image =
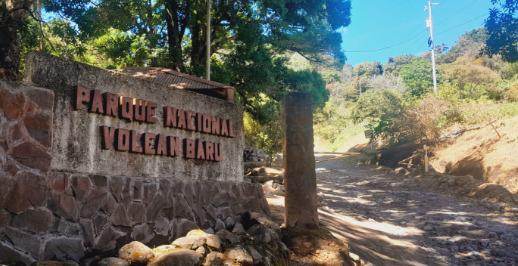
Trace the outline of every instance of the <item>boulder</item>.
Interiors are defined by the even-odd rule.
[[[196,266],[200,264],[202,260],[202,255],[194,251],[186,249],[175,249],[170,252],[161,255],[161,256],[157,257],[150,262],[147,266],[169,266],[173,265],[190,266]]]
[[[146,263],[155,256],[154,255],[153,250],[148,247],[142,243],[137,241],[133,241],[128,244],[124,245],[119,251],[119,258],[120,258],[132,263]]]
[[[98,262],[97,265],[100,266],[128,266],[131,264],[125,260],[118,258],[112,257],[108,257],[110,258],[105,258]]]
[[[216,235],[213,235],[211,234],[206,237],[206,245],[213,250],[220,250],[221,248],[221,242],[220,238]]]
[[[224,264],[236,265],[253,265],[253,257],[243,248],[238,246],[233,248],[232,248],[225,251],[224,256]]]
[[[194,251],[203,256],[206,254],[206,250],[205,247],[201,246],[199,247]]]
[[[201,246],[202,246],[206,243],[206,239],[205,236],[186,236],[177,239],[172,242],[172,245],[178,247],[188,249],[196,249]]]
[[[160,245],[162,246],[155,247],[153,250],[154,256],[155,258],[160,256],[171,252],[177,249],[179,249],[178,248],[172,245]]]
[[[223,266],[224,258],[224,254],[222,253],[213,251],[208,254],[207,255],[204,262],[203,261],[203,266]]]
[[[73,261],[41,261],[34,264],[37,266],[79,266],[79,264]]]

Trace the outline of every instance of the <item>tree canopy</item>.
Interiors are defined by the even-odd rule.
[[[518,1],[514,0],[491,0],[494,6],[490,11],[490,14],[485,23],[485,27],[488,33],[488,37],[486,43],[486,52],[491,55],[500,54],[505,59],[512,62],[518,60]]]

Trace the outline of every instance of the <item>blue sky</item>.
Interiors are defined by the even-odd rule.
[[[425,22],[427,15],[424,9],[427,0],[352,0],[352,9],[351,13],[352,21],[349,26],[341,30],[343,40],[342,47],[348,59],[346,63],[354,65],[367,61],[378,61],[384,63],[391,57],[404,54],[421,54],[428,49],[427,41],[428,34]],[[490,0],[436,0],[433,9],[435,40],[436,45],[443,43],[450,47],[455,43],[459,36],[468,31],[482,26],[489,13],[491,5]]]

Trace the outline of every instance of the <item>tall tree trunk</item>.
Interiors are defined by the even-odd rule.
[[[165,14],[167,26],[168,46],[168,51],[170,59],[169,67],[178,70],[182,70],[184,65],[183,59],[182,44],[183,37],[191,16],[191,1],[168,0],[165,4]]]
[[[204,21],[205,15],[204,13],[199,13],[193,21],[191,27],[191,42],[192,44],[190,53],[191,65],[195,74],[199,75],[203,74],[203,70],[205,65],[205,27],[205,23],[201,23]]]
[[[165,6],[166,16],[167,29],[168,43],[168,50],[170,62],[169,67],[179,71],[183,66],[183,56],[179,29],[178,8],[178,1],[174,0],[167,1]]]
[[[0,19],[0,78],[11,80],[17,80],[19,74],[20,54],[21,48],[19,31],[21,27],[23,27],[27,16],[31,6],[31,1],[24,1],[4,0],[0,7],[1,16]]]

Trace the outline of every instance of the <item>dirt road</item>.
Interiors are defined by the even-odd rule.
[[[320,219],[332,231],[335,236],[345,238],[349,241],[351,251],[357,254],[363,259],[374,265],[518,265],[518,217],[517,213],[504,215],[498,210],[488,208],[472,200],[455,198],[442,193],[429,191],[425,188],[421,188],[409,179],[381,172],[369,167],[358,167],[345,163],[344,159],[330,156],[317,156],[317,183],[321,200]]]

